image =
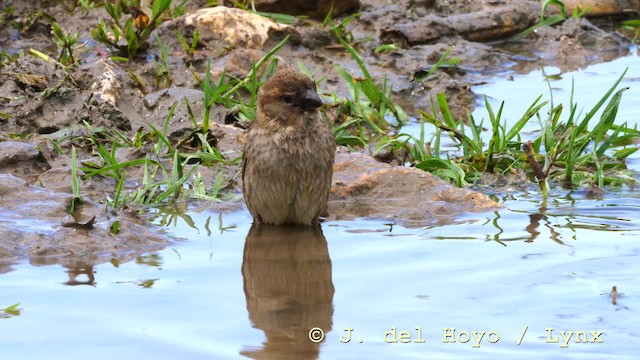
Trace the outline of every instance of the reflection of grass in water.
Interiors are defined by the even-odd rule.
[[[152,279],[140,280],[137,282],[138,287],[146,289],[151,289],[157,280],[159,280],[157,277],[156,279]]]
[[[145,255],[137,257],[136,260],[136,264],[140,265],[144,265],[158,268],[162,266],[163,262],[163,261],[162,257],[158,254],[153,254]]]
[[[161,227],[170,227],[168,226],[176,227],[181,225],[180,221],[198,232],[201,230],[193,219],[185,209],[179,208],[172,205],[168,205],[154,209],[157,211],[153,218],[152,222]],[[234,224],[225,225],[223,222],[223,218],[222,213],[218,213],[217,217],[218,223],[217,229],[221,235],[225,232],[232,231],[238,227]],[[211,236],[212,232],[211,225],[211,216],[207,216],[206,220],[202,228],[206,232],[207,236]]]
[[[156,278],[152,279],[148,279],[133,281],[119,281],[115,283],[118,284],[133,284],[141,288],[147,289],[151,289],[155,284],[155,282],[159,280],[159,278]]]
[[[495,199],[505,205],[506,209],[484,214],[471,214],[460,219],[458,224],[441,227],[430,238],[442,240],[477,240],[494,241],[504,245],[510,242],[519,241],[531,242],[551,240],[560,245],[573,246],[576,240],[588,238],[603,240],[602,234],[615,237],[625,233],[630,235],[640,230],[636,220],[638,207],[633,198],[618,198],[617,195],[626,196],[626,191],[604,200],[579,200],[586,195],[583,191],[574,198],[573,191],[559,191],[553,188],[547,205],[540,206],[544,203],[541,192],[533,191],[506,196],[502,200]],[[464,229],[459,229],[455,227],[463,225]],[[605,240],[614,240],[614,238],[606,238]],[[469,237],[468,234],[477,234]]]
[[[21,304],[20,303],[16,303],[16,304],[11,305],[3,309],[0,309],[0,318],[10,318],[15,316],[19,316],[21,314],[21,310],[17,307]]]

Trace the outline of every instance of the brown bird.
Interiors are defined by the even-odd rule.
[[[285,68],[277,72],[259,89],[257,115],[245,138],[242,169],[243,191],[246,204],[255,222],[275,225],[288,224],[310,225],[326,212],[331,183],[336,146],[334,136],[329,124],[322,119],[317,110],[323,103],[316,91],[315,83],[306,76],[291,69]]]

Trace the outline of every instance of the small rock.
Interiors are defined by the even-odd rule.
[[[304,15],[319,19],[323,19],[331,11],[333,17],[349,12],[356,11],[360,6],[360,0],[255,0],[256,9],[265,12],[280,13],[294,15]]]
[[[122,81],[119,79],[125,75],[110,59],[99,59],[97,63],[90,66],[91,71],[94,76],[94,82],[90,88],[93,92],[92,96],[94,100],[98,105],[106,103],[112,106],[116,106],[119,99],[119,94],[122,87]]]
[[[483,212],[503,207],[486,196],[468,189],[456,188],[428,172],[408,167],[397,167],[375,161],[372,157],[361,153],[343,153],[339,152],[336,157],[333,180],[329,203],[330,219],[348,219],[360,217],[383,219],[393,219],[406,226],[423,226],[437,221],[444,223],[452,220],[452,215],[467,212]]]
[[[526,1],[522,4],[517,5],[491,6],[475,12],[442,16],[430,14],[411,21],[394,24],[381,30],[381,38],[388,42],[398,42],[404,45],[412,45],[432,43],[444,37],[451,36],[460,36],[471,41],[488,41],[507,37],[521,31],[534,24],[537,20],[535,10],[540,6],[535,2]]]
[[[11,174],[29,182],[33,181],[38,177],[40,173],[49,169],[47,162],[40,156],[40,152],[35,144],[17,141],[9,140],[0,142],[0,173]]]
[[[223,73],[228,77],[242,79],[246,77],[252,69],[253,67],[266,53],[260,50],[254,49],[249,49],[239,48],[233,50],[228,54],[211,63],[211,76],[215,79],[219,79]],[[260,78],[264,72],[265,67],[263,67],[258,70],[257,76]],[[274,56],[273,58],[278,60],[278,64],[285,62],[280,57]]]
[[[71,167],[70,165],[65,167],[53,168],[41,174],[38,179],[38,183],[43,187],[50,190],[61,193],[65,193],[70,194],[73,192],[72,188]]]
[[[176,47],[171,42],[176,42],[175,30],[180,31],[186,38],[190,38],[197,28],[199,35],[199,44],[212,51],[217,51],[222,48],[228,49],[241,48],[260,49],[276,34],[284,35],[295,31],[289,26],[277,23],[267,18],[245,10],[220,6],[205,8],[164,23],[156,29],[165,44],[170,43],[172,47]]]
[[[0,168],[8,165],[15,164],[19,162],[24,162],[36,160],[37,155],[38,156],[39,152],[34,145],[28,143],[16,141],[7,141],[3,142],[0,142]]]
[[[100,126],[115,127],[121,130],[131,130],[131,124],[130,113],[128,109],[132,100],[138,97],[136,90],[132,89],[130,76],[122,68],[115,65],[111,59],[100,59],[92,63],[87,63],[82,69],[85,73],[89,75],[89,80],[92,81],[89,91],[91,91],[90,100],[83,110],[89,111],[87,115],[93,125]]]

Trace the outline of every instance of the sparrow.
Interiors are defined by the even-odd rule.
[[[287,224],[310,225],[318,221],[319,216],[326,215],[328,198],[330,189],[336,148],[334,135],[328,123],[320,116],[318,109],[323,103],[317,93],[315,83],[308,77],[290,68],[284,68],[279,70],[263,84],[258,93],[256,118],[247,131],[243,148],[242,177],[244,199],[255,223],[279,225]]]

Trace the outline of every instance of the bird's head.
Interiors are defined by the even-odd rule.
[[[323,104],[317,93],[315,83],[308,77],[296,71],[289,68],[285,68],[276,72],[273,76],[266,81],[259,91],[258,96],[258,111],[260,115],[258,117],[260,121],[275,121],[287,123],[298,118],[304,113],[315,112],[317,108]]]

